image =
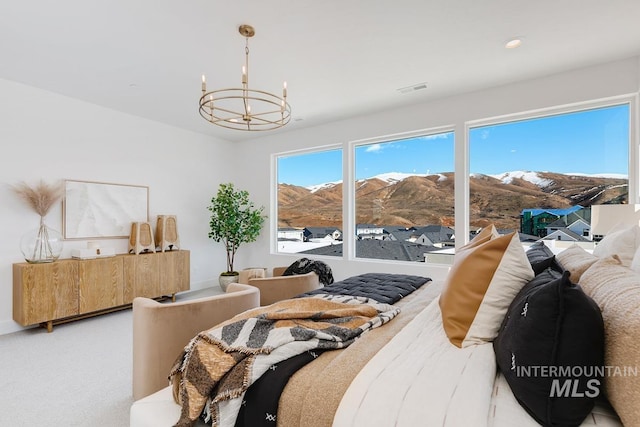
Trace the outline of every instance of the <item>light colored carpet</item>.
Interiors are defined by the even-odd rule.
[[[42,327],[0,336],[0,426],[87,427],[91,426],[110,427],[124,427],[129,425],[129,408],[133,402],[131,386],[132,344],[132,311],[127,310],[55,326],[52,333],[48,333]],[[179,299],[189,299],[193,297],[220,293],[220,287],[181,295]]]
[[[0,412],[0,426],[27,426],[44,425],[52,427],[73,426],[99,426],[120,427],[129,425],[129,407],[133,401],[131,391],[132,337],[132,318],[130,309],[128,310],[56,326],[51,334],[46,329],[38,328],[0,336],[0,362],[3,387],[0,388],[0,400],[2,408]]]

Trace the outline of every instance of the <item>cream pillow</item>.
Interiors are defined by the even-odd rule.
[[[535,276],[516,231],[503,236],[498,234],[493,225],[486,228],[467,244],[456,251],[454,262],[444,284],[439,303],[441,309],[444,329],[451,343],[459,347],[463,347],[492,341],[496,336],[507,310],[513,299],[523,286]]]
[[[570,246],[556,255],[556,259],[564,269],[570,272],[570,281],[575,284],[579,283],[581,276],[590,266],[600,259],[583,248],[576,244]]]
[[[595,262],[582,276],[580,284],[586,294],[594,300],[601,310],[605,329],[605,366],[610,367],[612,371],[604,377],[605,390],[608,398],[625,426],[640,426],[640,274],[620,264],[619,260],[613,256]],[[619,368],[620,372],[614,371]]]
[[[632,261],[635,255],[636,251],[640,246],[640,226],[636,225],[630,226],[621,224],[613,228],[595,247],[593,251],[594,255],[600,258],[604,258],[616,255],[619,257],[623,265],[627,267],[631,266]]]

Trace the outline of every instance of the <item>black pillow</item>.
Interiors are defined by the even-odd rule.
[[[530,246],[526,253],[528,259],[536,276],[546,269],[550,267],[557,271],[562,272],[564,269],[556,259],[554,254],[542,241],[538,241]]]
[[[282,274],[284,276],[300,274],[304,274],[314,271],[319,277],[319,282],[324,285],[328,285],[334,282],[331,268],[325,263],[321,261],[313,260],[306,258],[300,258],[290,265]]]
[[[584,293],[580,287],[570,282],[568,272],[560,273],[548,267],[522,288],[511,304],[493,344],[499,369],[503,374],[520,405],[538,422],[545,426],[579,426],[593,408],[595,398],[602,392],[604,363],[604,325],[600,310],[594,301]]]

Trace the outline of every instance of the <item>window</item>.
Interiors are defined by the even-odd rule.
[[[331,149],[320,151],[292,154],[277,155],[277,253],[298,253],[314,255],[342,256],[342,149]]]
[[[521,120],[476,126],[469,130],[469,156],[470,174],[469,213],[471,229],[487,226],[492,223],[500,230],[522,232],[521,238],[542,238],[553,233],[563,233],[557,240],[590,240],[583,234],[590,221],[590,206],[598,204],[620,204],[629,202],[630,106],[625,104],[595,108]]]
[[[437,257],[427,257],[429,253],[452,253],[454,244],[454,135],[452,131],[391,140],[364,143],[355,146],[355,181],[354,185],[355,199],[355,253],[357,258],[381,259],[420,262]]]

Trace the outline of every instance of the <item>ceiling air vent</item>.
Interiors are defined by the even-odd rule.
[[[403,94],[409,93],[425,89],[427,88],[427,82],[422,82],[424,83],[420,83],[413,85],[397,89],[397,91]]]

